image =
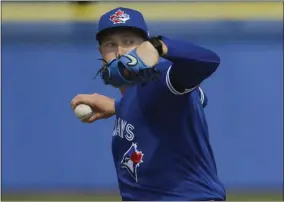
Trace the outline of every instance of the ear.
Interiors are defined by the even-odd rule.
[[[102,52],[102,50],[101,46],[100,47],[98,44],[97,49],[101,54]]]

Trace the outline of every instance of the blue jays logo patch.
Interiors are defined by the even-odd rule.
[[[110,19],[113,23],[113,24],[126,23],[126,20],[127,22],[130,18],[130,16],[123,11],[121,10],[116,11],[112,16],[111,14]]]
[[[132,144],[130,147],[123,156],[123,158],[121,162],[121,166],[122,168],[126,168],[130,174],[135,180],[137,182],[138,182],[137,175],[137,169],[142,161],[143,163],[143,158],[144,154],[140,151],[138,151],[136,143],[132,143]]]

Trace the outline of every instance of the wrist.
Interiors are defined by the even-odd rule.
[[[157,51],[159,55],[159,57],[166,55],[168,53],[168,49],[166,45],[162,40],[162,37],[160,36],[156,37],[152,37],[148,40],[151,44]]]
[[[163,52],[162,56],[166,55],[168,52],[168,48],[165,43],[161,40],[160,41],[162,45],[162,52]]]

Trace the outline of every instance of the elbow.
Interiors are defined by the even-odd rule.
[[[206,72],[206,74],[211,74],[216,71],[220,64],[220,58],[218,54],[211,50],[203,47],[197,46],[194,52],[189,57],[192,59],[190,60],[193,64],[195,63],[199,70]]]
[[[212,51],[211,50],[212,54],[211,52],[212,57],[211,55],[212,59],[212,60],[215,64],[216,66],[217,64],[217,68],[219,66],[220,62],[220,58],[218,54]]]
[[[213,61],[212,67],[214,70],[215,71],[216,71],[220,64],[220,58],[218,54],[214,52],[212,52],[212,63]]]
[[[208,50],[208,51],[205,58],[204,58],[203,62],[207,63],[206,64],[205,66],[206,66],[207,71],[211,73],[211,74],[215,72],[219,66],[220,64],[220,58],[218,54],[210,50]]]
[[[203,66],[204,76],[205,74],[207,78],[208,77],[210,76],[218,69],[220,62],[214,61],[215,62],[206,63],[208,64]]]
[[[215,55],[212,61],[210,67],[211,65],[212,72],[215,72],[219,66],[220,64],[220,57],[215,53],[213,54]]]
[[[196,71],[195,73],[199,75],[202,75],[203,80],[211,76],[218,68],[220,64],[220,57],[215,53],[210,51],[210,53],[203,59],[205,60],[200,60],[200,61],[195,64],[197,64],[195,70]]]
[[[218,67],[220,63],[220,58],[218,54],[208,49],[203,49],[203,54],[200,55],[202,55],[201,57],[204,62],[208,62],[213,64],[215,64],[213,65]]]

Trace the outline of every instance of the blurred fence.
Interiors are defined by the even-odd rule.
[[[209,98],[209,104],[206,110],[213,148],[215,152],[220,176],[225,185],[230,188],[258,188],[281,189],[283,181],[283,141],[282,137],[283,123],[283,76],[283,45],[282,8],[280,3],[159,3],[138,3],[107,4],[101,3],[80,7],[63,3],[28,3],[7,3],[3,5],[2,44],[2,190],[47,189],[116,189],[116,177],[111,155],[111,139],[113,119],[102,121],[89,125],[83,124],[76,119],[70,107],[70,101],[75,94],[97,92],[116,97],[120,96],[116,90],[103,85],[101,81],[92,79],[100,65],[96,48],[95,34],[98,16],[109,9],[119,6],[133,7],[145,12],[152,34],[161,34],[194,42],[212,49],[220,55],[222,63],[219,69],[213,77],[204,82],[203,87]]]

